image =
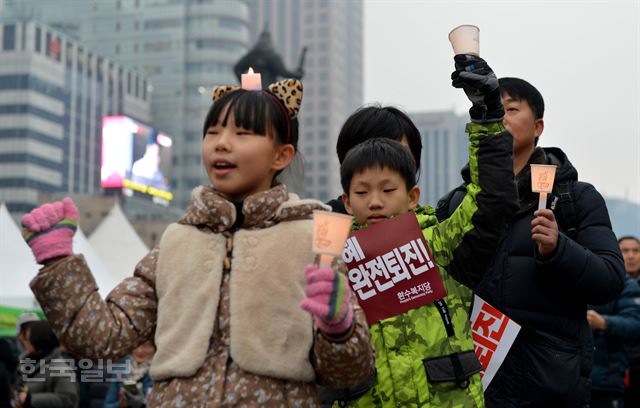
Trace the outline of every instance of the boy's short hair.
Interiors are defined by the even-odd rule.
[[[379,105],[372,105],[359,108],[349,117],[341,128],[337,141],[336,149],[339,161],[343,162],[349,150],[361,143],[372,138],[386,138],[399,141],[405,136],[416,165],[416,169],[419,170],[422,147],[422,141],[420,133],[407,114],[392,106],[383,107]]]
[[[408,191],[416,185],[416,164],[411,154],[403,145],[396,141],[386,138],[374,138],[366,141],[352,148],[346,155],[340,169],[341,183],[344,192],[348,195],[351,181],[355,174],[371,168],[385,168],[399,173],[404,180]]]
[[[535,119],[542,119],[544,115],[545,106],[543,98],[540,92],[532,85],[528,82],[522,79],[513,77],[505,77],[499,79],[499,85],[501,94],[506,94],[516,101],[526,101],[533,111]]]

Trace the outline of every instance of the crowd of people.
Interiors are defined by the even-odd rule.
[[[420,134],[406,113],[394,107],[366,106],[351,114],[340,131],[337,146],[343,195],[327,204],[292,194],[276,177],[297,157],[299,111],[304,89],[296,78],[279,81],[258,92],[230,86],[217,87],[203,127],[202,158],[211,185],[196,187],[184,216],[166,230],[159,244],[138,264],[133,274],[102,299],[83,256],[72,252],[72,240],[80,217],[72,199],[43,205],[23,217],[23,235],[41,268],[30,285],[47,318],[21,322],[18,338],[24,351],[19,362],[3,362],[0,368],[0,386],[13,389],[14,405],[28,407],[76,407],[80,405],[81,366],[73,362],[57,369],[74,371],[76,377],[50,376],[56,362],[63,361],[59,345],[72,356],[89,361],[124,361],[124,369],[113,371],[104,407],[350,406],[357,407],[606,407],[639,406],[640,366],[640,241],[633,237],[615,238],[603,198],[593,186],[580,180],[563,150],[538,146],[544,129],[544,99],[534,86],[520,78],[498,78],[483,58],[463,53],[454,58],[453,86],[463,90],[471,103],[468,126],[469,158],[461,173],[464,183],[442,198],[435,208],[420,204],[417,181],[423,152]],[[329,266],[313,263],[311,215],[316,209],[353,215],[352,231],[361,231],[407,213],[414,214],[447,294],[438,300],[370,323],[350,286],[344,261],[335,258]],[[484,390],[469,321],[474,293],[522,327],[489,387]],[[557,165],[556,181],[545,207],[538,210],[538,196],[532,192],[530,164]],[[27,365],[49,369],[24,371]]]

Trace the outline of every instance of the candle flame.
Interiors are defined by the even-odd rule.
[[[247,74],[254,74],[254,71],[252,67],[249,67],[248,72],[247,70]]]

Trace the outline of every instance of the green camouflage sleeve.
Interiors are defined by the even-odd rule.
[[[513,145],[512,136],[505,129],[502,123],[481,124],[469,123],[466,128],[469,138],[469,162],[471,181],[467,186],[466,195],[460,205],[449,218],[424,230],[425,239],[429,242],[436,262],[441,265],[446,265],[447,270],[456,280],[472,288],[479,282],[486,267],[480,260],[490,259],[508,222],[513,216],[517,208],[517,193],[513,171]]]

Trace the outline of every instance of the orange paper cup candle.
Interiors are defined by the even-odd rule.
[[[539,204],[538,209],[542,209],[546,208],[547,194],[552,191],[557,166],[553,165],[543,165],[531,164],[531,176],[532,192],[536,192],[540,194],[539,199]]]
[[[472,25],[461,25],[451,30],[448,36],[454,51],[454,54],[471,54],[479,57],[479,27]]]
[[[341,257],[344,249],[345,242],[349,233],[352,220],[352,216],[345,215],[326,211],[313,211],[313,242],[312,251],[316,254],[320,254],[320,266],[330,266],[332,261],[333,257]]]
[[[247,90],[262,90],[261,77],[261,73],[254,73],[253,69],[250,67],[247,73],[241,75],[241,88]]]

